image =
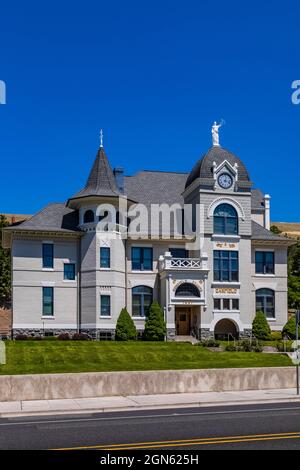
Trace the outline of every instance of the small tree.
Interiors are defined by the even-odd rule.
[[[133,321],[126,308],[123,308],[121,311],[117,321],[116,328],[115,339],[119,341],[124,341],[135,340],[137,336],[137,333],[136,328]]]
[[[149,313],[146,320],[145,327],[144,336],[147,341],[163,341],[166,334],[166,325],[164,319],[163,312],[159,304],[155,299],[150,307]]]
[[[271,331],[265,315],[262,311],[258,311],[253,321],[252,326],[252,331],[255,337],[260,340],[267,340],[271,339]]]
[[[282,337],[287,336],[291,339],[295,339],[296,337],[296,318],[294,314],[293,316],[291,316],[283,328],[282,333]],[[298,328],[299,334],[299,339],[300,337],[300,328]]]
[[[10,279],[11,271],[11,266],[10,251],[3,248],[1,243],[2,233],[2,228],[7,226],[8,222],[4,215],[0,215],[0,306],[4,305],[10,301],[11,291]]]

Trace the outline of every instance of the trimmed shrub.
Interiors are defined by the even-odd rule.
[[[67,333],[63,333],[59,334],[57,338],[59,338],[57,339],[63,341],[67,340],[70,340],[70,336],[69,333],[65,332]]]
[[[295,339],[296,337],[296,318],[293,314],[287,322],[283,328],[282,333],[282,337],[287,336],[291,339]],[[299,337],[300,339],[300,326],[298,329]]]
[[[271,338],[271,331],[265,315],[262,311],[258,311],[253,321],[252,326],[252,332],[256,339],[263,340],[270,340]]]
[[[28,340],[28,336],[25,334],[18,334],[17,336],[16,334],[15,340],[19,341]]]
[[[166,326],[162,309],[158,302],[154,300],[150,307],[149,313],[146,320],[145,327],[144,336],[145,340],[150,341],[164,341],[166,333]]]
[[[115,339],[118,341],[126,341],[135,340],[137,336],[137,331],[133,321],[126,308],[123,308],[121,311],[117,321],[116,328]]]
[[[271,337],[272,341],[281,341],[282,337],[282,333],[279,331],[272,331],[271,333]]]
[[[77,340],[82,341],[91,340],[92,338],[86,333],[74,333],[72,336],[72,340]]]
[[[34,336],[31,338],[30,339],[35,341],[39,341],[43,340],[43,337],[39,335],[38,336]]]

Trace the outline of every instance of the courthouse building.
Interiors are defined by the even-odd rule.
[[[125,176],[121,168],[112,169],[101,143],[84,188],[64,202],[50,204],[26,221],[3,229],[4,247],[11,248],[12,262],[12,301],[13,333],[56,335],[61,332],[85,331],[98,339],[113,339],[117,320],[121,310],[125,306],[135,322],[138,332],[142,334],[148,309],[153,299],[157,299],[164,311],[168,340],[178,336],[195,336],[202,339],[209,338],[247,337],[251,335],[252,322],[257,310],[263,311],[272,330],[281,330],[287,320],[287,249],[291,241],[270,231],[270,196],[254,188],[246,167],[241,159],[219,145],[217,124],[212,128],[213,144],[195,164],[189,173],[153,171],[141,171],[131,176]],[[152,205],[177,205],[177,218],[184,220],[184,229],[189,226],[188,234],[178,237],[172,228],[168,236],[164,231],[165,220],[160,220],[155,236],[144,232],[139,238],[129,232],[133,217],[120,218],[119,200],[123,200],[131,212],[142,203],[149,211]],[[117,225],[99,229],[99,221],[104,222],[107,211],[99,213],[99,206],[109,204],[117,209]],[[193,210],[185,210],[185,205]]]

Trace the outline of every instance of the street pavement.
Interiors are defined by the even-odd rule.
[[[247,404],[238,405],[183,408],[179,406],[175,409],[142,410],[86,414],[79,415],[75,414],[5,418],[0,418],[0,449],[60,449],[63,453],[72,450],[91,449],[112,452],[115,450],[124,451],[142,450],[147,451],[153,450],[190,451],[226,449],[248,449],[252,450],[263,449],[300,449],[300,402],[289,403]]]

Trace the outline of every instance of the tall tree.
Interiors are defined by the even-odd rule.
[[[0,306],[2,306],[9,302],[11,297],[11,265],[10,250],[4,250],[2,246],[2,228],[9,224],[5,216],[0,214]]]

